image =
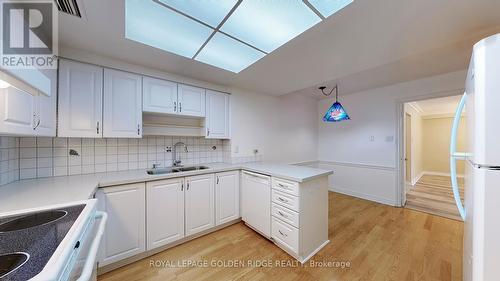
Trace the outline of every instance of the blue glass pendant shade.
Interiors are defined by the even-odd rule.
[[[349,116],[348,115],[341,104],[337,101],[328,109],[328,110],[323,118],[323,121],[328,122],[339,122],[345,120],[350,120]]]

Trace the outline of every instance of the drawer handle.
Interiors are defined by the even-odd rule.
[[[288,218],[288,216],[280,211],[277,212],[283,217]]]
[[[281,188],[288,190],[289,190],[291,189],[287,186],[280,183],[278,183],[278,186]]]
[[[282,236],[287,237],[287,235],[283,233],[279,230],[278,231]]]
[[[279,200],[283,202],[288,202],[288,200],[281,198],[283,197],[278,197],[278,201]]]

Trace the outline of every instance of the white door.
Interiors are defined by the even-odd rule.
[[[205,89],[195,87],[181,84],[179,84],[178,87],[178,114],[188,116],[205,117]]]
[[[103,136],[106,138],[140,138],[142,135],[142,77],[136,74],[108,69],[104,69],[104,106],[103,123],[104,121]]]
[[[178,111],[177,100],[177,83],[175,83],[163,80],[147,77],[143,77],[143,112],[158,113],[173,114]]]
[[[262,235],[268,238],[271,236],[271,181],[269,176],[243,171],[242,176],[241,203],[241,210],[242,220]]]
[[[214,193],[214,175],[211,174],[189,177],[186,178],[185,210],[186,214],[186,237],[211,228],[215,226]]]
[[[97,193],[100,209],[104,211],[108,214],[108,219],[105,232],[102,241],[103,260],[98,265],[103,266],[136,255],[145,251],[145,183],[133,184],[110,187],[99,189]]]
[[[59,66],[59,83],[58,106],[58,137],[75,137],[98,138],[102,137],[102,116],[103,94],[103,68],[95,66],[71,61],[61,60]]]
[[[35,97],[25,92],[12,87],[9,87],[4,89],[0,89],[0,133],[7,135],[26,135],[31,136],[35,135],[34,124],[36,118],[35,113]]]
[[[147,213],[147,249],[149,250],[171,243],[184,237],[184,178],[178,178],[176,179],[150,182],[146,183]]]
[[[239,193],[239,171],[230,171],[232,172],[219,173],[215,175],[216,179],[216,192],[215,190],[216,198],[216,225],[218,225],[240,218],[239,206],[239,202],[240,198]]]
[[[207,97],[206,124],[206,138],[224,139],[229,138],[229,95],[223,93],[207,90]]]

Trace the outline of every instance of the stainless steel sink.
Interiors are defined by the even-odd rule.
[[[174,173],[183,172],[200,170],[209,169],[209,167],[205,166],[188,166],[190,167],[186,167],[166,168],[159,168],[147,170],[147,174],[150,175],[156,175]]]
[[[182,172],[189,171],[202,170],[210,168],[206,166],[188,166],[190,167],[185,167],[175,168],[173,169],[177,172]]]

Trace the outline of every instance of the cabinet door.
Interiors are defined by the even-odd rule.
[[[52,94],[48,97],[43,95],[40,95],[35,98],[36,102],[35,115],[37,116],[36,121],[35,128],[36,128],[35,132],[37,136],[52,137],[56,137],[56,118],[57,78],[57,74],[56,70],[51,70],[47,69],[42,71],[51,81],[50,85]]]
[[[75,137],[98,138],[102,137],[102,115],[103,93],[103,69],[100,67],[71,61],[61,60],[59,67],[59,86],[58,109],[58,137]]]
[[[186,214],[186,236],[192,235],[202,231],[206,230],[215,226],[214,194],[214,175],[212,174],[196,176],[186,178],[185,210]]]
[[[178,87],[178,114],[188,116],[205,117],[205,89],[179,84]]]
[[[239,171],[231,171],[233,172],[219,173],[215,175],[216,179],[216,192],[215,190],[216,198],[216,226],[236,219],[240,217],[239,206]]]
[[[35,112],[35,97],[21,90],[19,90],[13,87],[9,87],[4,89],[0,89],[0,133],[7,135],[18,135],[33,136],[35,135],[34,124],[34,119],[36,119]]]
[[[104,121],[103,136],[106,138],[114,137],[121,138],[140,138],[142,135],[142,77],[136,74],[108,69],[104,69],[104,106],[103,123]]]
[[[135,255],[145,251],[145,183],[134,184],[103,188],[98,190],[97,195],[99,202],[100,209],[108,213],[108,219],[102,242],[102,259],[99,265],[104,266]]]
[[[177,83],[175,83],[163,80],[147,77],[143,77],[143,112],[159,113],[172,114],[176,113],[178,109],[177,102]]]
[[[223,93],[207,90],[207,97],[206,126],[206,138],[225,139],[230,137],[229,128],[229,122],[230,118],[229,113],[229,95]]]
[[[147,249],[149,250],[171,243],[184,237],[184,178],[177,179],[149,182],[146,185],[147,211]]]

